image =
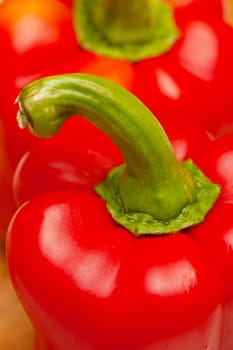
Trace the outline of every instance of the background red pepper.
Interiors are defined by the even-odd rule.
[[[10,163],[10,160],[6,151],[7,145],[7,136],[8,132],[5,125],[3,115],[11,118],[12,116],[9,112],[12,103],[11,98],[11,91],[15,75],[14,66],[14,60],[13,49],[10,42],[9,37],[7,33],[0,30],[0,42],[4,50],[1,50],[1,66],[0,83],[1,99],[5,102],[0,104],[0,192],[1,196],[0,207],[0,241],[5,235],[6,230],[10,219],[15,209],[15,207],[11,188],[13,172],[13,169]]]
[[[2,199],[0,205],[0,238],[4,237],[9,220],[15,209],[11,190],[12,174],[17,162],[22,155],[37,140],[25,130],[23,139],[21,137],[15,119],[17,108],[14,104],[16,98],[20,87],[30,80],[41,74],[41,70],[43,66],[52,64],[63,61],[70,55],[78,50],[77,41],[72,26],[72,18],[70,8],[66,7],[62,2],[54,0],[31,1],[23,0],[6,0],[0,4],[0,46],[1,56],[0,79],[0,114],[1,144],[0,175],[0,191]]]
[[[226,37],[232,42],[231,38],[232,32],[223,22],[222,18],[223,12],[219,0],[213,2],[194,0],[184,4],[173,3],[175,10],[174,14],[178,25],[184,34],[171,51],[159,58],[145,60],[136,64],[132,64],[124,60],[104,57],[81,49],[75,37],[72,19],[72,10],[71,2],[54,0],[44,1],[8,0],[1,4],[0,25],[1,30],[6,31],[14,48],[10,66],[15,75],[9,92],[8,103],[3,99],[4,112],[0,112],[5,125],[5,153],[12,172],[22,154],[38,141],[27,132],[23,131],[25,135],[21,138],[15,122],[16,107],[12,105],[19,90],[28,82],[36,78],[47,75],[80,71],[100,75],[115,81],[132,91],[144,101],[158,117],[164,125],[178,118],[193,118],[204,123],[212,132],[222,133],[226,132],[225,122],[227,122],[227,132],[231,131],[229,124],[232,113],[230,87],[231,76],[229,70],[226,77],[226,68],[232,59]],[[199,19],[203,25],[208,27],[219,44],[219,50],[216,54],[217,60],[212,67],[214,74],[212,80],[206,81],[205,77],[196,76],[188,70],[181,55],[187,42],[192,42],[192,32],[188,28],[193,23],[198,23]],[[190,59],[195,68],[196,60],[191,48],[186,61]],[[182,91],[178,99],[174,98],[174,89]],[[226,86],[226,93],[222,94],[222,89],[218,87]],[[167,106],[174,111],[171,118]],[[69,128],[68,124],[63,130],[64,136]],[[33,22],[29,32],[28,26]],[[207,13],[208,8],[208,18],[203,16]],[[9,79],[5,75],[4,82]],[[148,95],[148,86],[150,86],[150,92]],[[77,122],[72,123],[72,129]],[[12,139],[17,146],[13,146]],[[42,24],[44,31],[40,30]],[[219,97],[213,98],[213,94]],[[15,30],[20,27],[20,31]],[[14,44],[18,41],[18,46]]]
[[[69,5],[67,8],[61,1],[56,0],[42,1],[34,0],[29,2],[25,0],[7,0],[1,5],[0,26],[2,29],[8,32],[14,47],[16,55],[14,62],[17,66],[15,74],[15,86],[12,86],[11,103],[8,107],[9,111],[8,117],[2,117],[7,123],[7,129],[12,131],[12,136],[17,136],[15,120],[15,109],[12,104],[19,90],[28,82],[35,78],[49,74],[66,73],[77,71],[103,75],[104,77],[116,79],[126,87],[132,90],[153,108],[151,101],[157,100],[166,101],[161,105],[174,102],[172,101],[167,101],[168,96],[163,94],[163,89],[159,93],[159,98],[154,97],[154,90],[153,86],[158,83],[150,80],[153,76],[154,67],[147,61],[139,70],[139,76],[135,79],[139,82],[139,86],[132,80],[135,75],[135,67],[130,68],[128,63],[121,62],[97,56],[90,53],[81,52],[74,33],[72,19],[72,10]],[[178,26],[180,26],[179,17],[184,18],[195,17],[195,13],[203,15],[208,7],[208,14],[218,18],[222,17],[222,11],[219,0],[214,1],[211,5],[196,0],[182,6],[175,8],[175,16],[178,17]],[[14,167],[20,157],[25,150],[30,148],[30,144],[35,141],[25,133],[24,146],[20,141],[16,151],[9,148],[8,154]],[[176,67],[176,57],[171,57],[175,69],[181,72],[180,76],[181,82],[184,81],[185,88],[181,87],[182,91],[187,87],[186,78],[187,72],[180,68],[180,61]],[[144,80],[146,80],[145,85],[152,84],[150,96],[148,102],[140,86],[144,84]],[[203,86],[202,90],[206,89],[207,85],[201,81],[197,80],[196,89],[198,90]],[[188,103],[190,100],[190,94],[186,93],[185,116]],[[224,57],[219,56],[219,60],[226,66]],[[178,102],[179,108],[177,115],[179,114],[182,103]],[[157,110],[160,119],[160,107],[158,105]],[[126,77],[122,82],[118,76]],[[142,81],[141,78],[144,73],[146,74]],[[192,78],[188,72],[188,80]],[[178,15],[181,10],[183,11],[181,16]],[[221,70],[218,75],[222,75],[223,71]],[[189,55],[193,58],[193,52]],[[199,104],[196,110],[199,111]],[[220,81],[221,85],[225,81]],[[162,120],[165,115],[161,115]],[[143,70],[146,65],[146,71]],[[73,58],[70,57],[74,54]]]
[[[191,17],[202,14],[203,15],[215,15],[219,17],[224,15],[224,1],[218,0],[214,1],[208,0],[203,1],[201,0],[165,0],[173,6],[175,10],[175,13],[176,17],[182,18],[184,16],[189,16]]]
[[[182,37],[167,54],[163,57],[149,59],[138,63],[137,68],[136,80],[133,85],[135,94],[141,98],[161,121],[168,119],[172,124],[178,119],[188,119],[195,120],[209,129],[213,135],[228,133],[232,131],[233,124],[232,117],[233,106],[231,102],[232,96],[230,89],[233,71],[229,68],[233,58],[233,41],[231,40],[233,31],[230,27],[222,22],[212,18],[204,18],[200,16],[188,20],[183,23],[179,22],[182,32]],[[148,85],[151,91],[148,94]]]
[[[77,50],[78,45],[72,27],[72,15],[70,9],[58,0],[40,1],[36,0],[26,1],[28,0],[7,0],[1,4],[0,21],[0,27],[8,32],[15,51],[17,55],[17,61],[14,63],[18,66],[17,79],[20,79],[20,74],[34,74],[45,65],[52,65],[56,62],[62,61]]]
[[[17,110],[14,104],[16,98],[19,90],[24,84],[33,79],[40,76],[42,68],[63,61],[72,54],[77,52],[78,46],[72,25],[72,17],[70,9],[61,2],[57,0],[42,1],[34,0],[30,1],[24,0],[7,0],[0,5],[0,31],[8,35],[12,49],[11,58],[9,57],[7,73],[4,73],[6,67],[1,67],[4,77],[1,87],[8,83],[9,87],[8,92],[8,98],[7,102],[1,95],[1,104],[6,110],[0,111],[2,120],[6,125],[7,135],[12,145],[12,137],[19,146],[15,149],[9,145],[7,155],[14,167],[21,154],[29,147],[33,139],[25,131],[25,140],[17,140],[18,132],[15,117]],[[13,83],[9,84],[8,75],[11,70],[14,72],[13,79]],[[4,43],[1,42],[3,55],[9,55]]]

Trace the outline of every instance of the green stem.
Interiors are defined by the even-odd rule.
[[[94,52],[112,57],[126,59],[130,61],[137,61],[148,57],[160,55],[170,49],[178,37],[178,33],[173,16],[173,12],[170,6],[158,0],[95,0],[78,0],[74,2],[74,26],[76,30],[80,44],[85,48]]]
[[[92,17],[97,27],[100,31],[105,33],[106,38],[113,43],[138,42],[147,41],[152,39],[154,30],[156,23],[156,18],[155,14],[151,9],[151,0],[141,0],[137,1],[127,0],[95,0],[95,6],[92,10]]]
[[[146,107],[130,93],[117,85],[102,78],[80,74],[69,74],[44,78],[36,81],[25,87],[20,94],[18,100],[19,105],[18,122],[21,127],[28,126],[37,135],[41,137],[48,137],[56,133],[67,118],[74,115],[81,115],[106,133],[119,146],[125,161],[125,166],[121,172],[117,188],[117,193],[122,203],[123,211],[127,213],[147,213],[157,220],[166,222],[179,215],[184,207],[195,202],[197,198],[195,185],[191,175],[177,160],[165,133],[156,119]]]

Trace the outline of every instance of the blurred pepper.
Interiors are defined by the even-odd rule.
[[[140,1],[124,1],[100,0],[95,2],[95,8],[88,13],[89,1],[80,1],[74,2],[53,0],[45,1],[7,0],[1,6],[0,27],[9,32],[17,57],[14,62],[16,66],[15,78],[11,91],[11,103],[7,105],[8,113],[1,113],[2,119],[6,125],[6,157],[9,161],[10,167],[14,169],[22,154],[38,141],[25,130],[23,140],[19,135],[15,121],[16,107],[12,104],[18,92],[26,83],[43,76],[62,73],[85,72],[109,78],[130,90],[147,105],[164,125],[180,119],[194,119],[215,135],[232,131],[232,99],[230,85],[233,73],[228,68],[232,61],[232,30],[223,20],[221,1],[169,1],[172,7],[160,2]],[[104,30],[103,37],[108,36],[107,52],[98,52],[102,45],[97,29]],[[94,47],[85,39],[94,24],[94,36],[90,35],[91,39],[97,37],[97,48]],[[148,37],[153,43],[153,50],[143,54],[145,39],[147,45]],[[62,130],[63,134],[69,133],[69,122]],[[125,46],[133,50],[127,58]],[[82,22],[87,17],[87,28]],[[119,46],[124,49],[122,58]],[[13,141],[18,147],[12,147]],[[113,15],[114,21],[108,19]],[[74,32],[74,26],[76,30],[76,39]],[[72,129],[77,122],[72,123]],[[146,58],[149,54],[153,58]]]
[[[81,19],[88,10],[88,1],[77,1],[67,7],[66,1],[52,0],[47,1],[7,0],[1,5],[0,22],[0,29],[8,32],[16,54],[14,63],[16,67],[16,74],[11,99],[12,103],[18,92],[26,83],[43,76],[62,73],[85,72],[100,75],[114,80],[131,90],[149,106],[160,120],[168,117],[166,106],[171,106],[176,112],[174,117],[187,118],[187,106],[192,106],[193,113],[188,118],[204,119],[210,129],[214,126],[212,131],[216,132],[216,122],[211,114],[218,115],[221,108],[225,117],[221,117],[221,128],[230,114],[228,96],[222,98],[218,86],[226,86],[231,77],[225,72],[227,65],[226,56],[231,63],[231,47],[227,48],[225,37],[230,36],[228,45],[232,45],[231,34],[225,27],[221,20],[220,28],[211,33],[217,19],[222,18],[222,9],[220,0],[212,1],[211,6],[208,1],[200,2],[200,0],[171,2],[174,7],[174,12],[163,4],[157,3],[151,7],[150,2],[137,0],[134,5],[129,1],[112,2],[111,0],[101,0],[95,3],[94,20],[100,19],[99,26],[104,29],[101,20],[105,21],[105,17],[113,12],[116,19],[114,25],[117,31],[124,21],[125,14],[134,14],[139,18],[130,16],[131,21],[126,20],[129,32],[135,32],[129,39],[136,43],[133,55],[129,60],[136,61],[135,53],[143,51],[138,40],[139,30],[134,30],[139,25],[143,34],[139,34],[143,37],[151,36],[151,23],[154,28],[154,21],[158,22],[158,29],[155,25],[155,40],[152,36],[153,46],[152,53],[147,53],[144,57],[158,55],[154,62],[142,59],[140,64],[128,64],[127,56],[120,59],[115,59],[114,43],[110,44],[109,55],[114,58],[103,57],[95,54],[95,47],[90,48],[88,42],[84,43],[82,39],[83,33],[88,32],[94,19],[89,17],[88,29],[83,27]],[[29,148],[34,139],[25,132],[24,146],[19,144],[17,150],[10,149],[8,154],[14,167],[23,151]],[[11,103],[11,111],[3,119],[7,124],[7,129],[12,132],[13,137],[18,134],[14,119],[16,110]],[[195,52],[206,51],[209,40],[216,43],[215,48],[220,51],[212,52],[213,46],[208,47],[207,61],[199,62]],[[195,103],[199,107],[193,108],[193,92],[186,88],[191,85],[195,87],[196,96]],[[203,95],[208,97],[206,110],[202,112],[199,106],[203,101]],[[210,18],[214,18],[213,23],[206,22],[202,17],[208,10]],[[204,38],[199,44],[199,50],[195,44],[196,32]],[[186,29],[188,21],[191,21],[191,30]],[[157,49],[161,42],[165,42],[165,46]],[[127,37],[121,36],[123,41],[127,44]],[[192,76],[200,69],[198,77]],[[218,99],[213,98],[214,94],[218,94]],[[200,17],[200,21],[196,24],[195,20]],[[151,21],[148,28],[147,18]],[[161,16],[161,20],[157,21],[157,16]],[[161,56],[161,50],[167,54]],[[76,27],[76,38],[73,27]],[[187,45],[189,50],[183,50]],[[173,49],[174,42],[178,43]],[[218,125],[220,118],[216,118]],[[150,93],[147,88],[150,84]],[[182,33],[181,39],[177,37]],[[88,51],[94,52],[85,52],[86,46]],[[80,50],[80,44],[84,49]],[[206,72],[206,64],[209,67]],[[210,94],[212,99],[210,105]],[[183,52],[184,57],[180,57]],[[170,59],[165,58],[170,55]]]
[[[1,118],[7,129],[7,136],[10,140],[9,142],[7,155],[10,159],[10,163],[16,164],[18,158],[33,140],[29,133],[25,133],[25,139],[20,142],[17,138],[18,134],[17,126],[15,122],[16,107],[14,106],[14,102],[19,90],[19,86],[23,86],[26,82],[40,76],[42,67],[49,66],[63,61],[78,50],[78,46],[72,26],[72,17],[70,9],[58,0],[33,0],[29,1],[25,0],[7,0],[0,5],[0,31],[8,35],[14,56],[8,61],[9,67],[8,71],[13,68],[14,74],[10,89],[8,89],[8,97],[7,102],[1,94]],[[4,73],[5,68],[1,67],[1,73],[3,73],[5,78],[1,85],[2,89],[8,80],[8,76]],[[12,139],[14,139],[14,143],[18,143],[19,147],[15,151],[12,146]],[[4,45],[1,41],[1,52],[5,55]]]
[[[78,46],[72,26],[72,16],[69,8],[57,0],[33,0],[29,1],[25,0],[5,0],[0,5],[0,47],[1,55],[0,78],[0,120],[1,146],[0,169],[0,192],[1,196],[0,211],[0,239],[4,237],[9,220],[15,209],[11,188],[12,176],[13,172],[18,160],[25,151],[32,146],[36,139],[25,130],[23,139],[19,134],[17,125],[15,118],[17,108],[14,104],[20,85],[40,75],[42,67],[64,60],[77,50]]]

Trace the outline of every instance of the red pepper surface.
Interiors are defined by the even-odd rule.
[[[173,122],[179,119],[194,119],[209,129],[214,135],[229,132],[232,127],[232,96],[229,91],[233,73],[230,68],[233,56],[232,39],[233,29],[225,23],[221,17],[220,3],[216,1],[212,7],[208,1],[195,2],[182,8],[175,8],[173,12],[166,12],[165,8],[157,8],[156,2],[137,1],[134,7],[130,1],[121,1],[114,5],[114,1],[108,0],[100,0],[97,7],[88,4],[84,1],[79,1],[76,12],[75,23],[81,46],[102,55],[108,55],[112,57],[119,57],[137,63],[133,64],[134,74],[131,90],[149,107],[161,122],[167,119]],[[207,14],[207,8],[213,11]],[[82,18],[88,18],[87,24]],[[105,44],[111,41],[111,47]],[[96,42],[94,33],[97,29]],[[171,118],[170,114],[171,109],[173,113]]]
[[[231,92],[232,70],[228,70],[232,60],[232,39],[233,31],[222,19],[222,9],[221,2],[217,0],[211,2],[196,0],[185,2],[177,2],[171,1],[174,12],[162,6],[162,10],[167,15],[167,20],[158,22],[168,31],[162,41],[169,44],[159,53],[155,44],[155,51],[148,55],[158,57],[146,59],[147,55],[140,58],[140,62],[135,63],[139,58],[135,57],[117,56],[111,51],[102,54],[79,39],[79,33],[85,32],[85,28],[80,29],[79,8],[84,6],[82,13],[84,18],[86,11],[85,6],[87,2],[79,1],[77,7],[65,6],[66,2],[55,0],[45,1],[7,0],[1,7],[0,26],[9,33],[15,48],[17,57],[17,64],[14,83],[12,84],[11,103],[7,105],[8,113],[1,113],[5,124],[7,142],[5,154],[13,171],[21,155],[38,141],[26,131],[22,139],[16,127],[15,120],[16,107],[12,104],[18,92],[25,84],[33,79],[46,75],[75,72],[84,72],[99,75],[113,80],[130,90],[149,106],[158,118],[164,125],[185,119],[195,119],[198,123],[203,124],[211,133],[218,134],[232,131],[232,99]],[[136,7],[143,10],[137,10],[138,19],[130,1],[121,1],[116,3],[110,0],[96,2],[99,13],[95,13],[100,20],[100,29],[102,25],[101,20],[108,11],[110,7],[119,18],[119,26],[125,23],[125,12],[134,14],[128,17],[136,21],[126,21],[129,26],[125,32],[134,33],[130,39],[134,43],[139,41],[139,46],[134,52],[141,52],[140,40],[136,36],[145,30],[145,35],[147,40],[147,22],[141,24],[140,14],[157,22],[153,15],[157,10],[152,9],[149,1],[137,1]],[[70,129],[67,124],[63,129],[65,134]],[[73,26],[77,28],[77,36],[75,40]],[[161,46],[161,38],[159,33],[157,46]],[[173,14],[178,32],[174,27]],[[164,32],[158,28],[155,33]],[[205,58],[201,54],[205,48]],[[163,12],[159,12],[159,16],[163,17]],[[137,31],[137,23],[141,26]],[[169,110],[173,110],[172,118]],[[77,123],[77,129],[79,122],[75,122],[72,127]],[[122,38],[126,40],[124,32]],[[93,19],[89,18],[92,25]],[[107,33],[108,28],[103,28]],[[151,29],[149,25],[149,37]],[[110,48],[114,47],[112,42]]]
[[[44,188],[27,199],[17,211],[9,227],[6,248],[9,269],[15,289],[35,328],[37,338],[35,350],[91,349],[126,350],[150,349],[231,350],[233,345],[232,330],[232,305],[233,293],[232,272],[233,266],[232,243],[232,181],[233,147],[232,136],[227,136],[208,142],[201,156],[195,156],[195,161],[211,180],[221,185],[221,189],[205,177],[190,161],[178,163],[164,131],[151,113],[144,106],[125,90],[103,79],[80,74],[48,77],[28,85],[19,96],[19,121],[22,127],[28,125],[37,136],[48,137],[57,132],[63,121],[74,113],[82,116],[107,133],[120,149],[126,164],[118,166],[122,161],[120,155],[107,139],[99,146],[97,138],[92,140],[92,145],[84,156],[85,139],[81,134],[81,145],[76,158],[65,156],[68,160],[66,168],[59,167],[59,154],[54,161],[54,183],[60,188],[59,181],[67,182],[67,189]],[[76,187],[69,187],[74,173],[68,169],[69,164],[81,172],[84,185],[75,180]],[[53,152],[49,140],[45,140],[44,149]],[[98,157],[91,159],[90,149],[99,151]],[[105,143],[109,148],[100,150]],[[68,151],[64,143],[64,153]],[[110,169],[114,163],[118,167]],[[108,170],[107,178],[103,180]]]
[[[14,74],[8,93],[8,101],[5,102],[4,95],[1,99],[1,104],[6,110],[1,111],[3,121],[6,126],[9,142],[7,155],[13,167],[14,167],[18,159],[22,154],[33,142],[33,138],[25,130],[25,140],[18,141],[18,130],[14,116],[17,112],[14,102],[20,88],[27,82],[41,75],[43,67],[50,66],[55,63],[62,62],[78,50],[78,44],[72,26],[72,17],[70,9],[61,2],[57,0],[42,1],[34,0],[30,1],[24,0],[7,0],[1,4],[0,19],[0,31],[8,35],[12,47],[11,57],[8,70],[12,70]],[[2,81],[1,88],[8,82],[8,75],[4,73],[5,69],[3,66],[4,81]],[[12,151],[12,140],[16,138],[15,142],[19,144],[19,149]],[[3,55],[5,53],[2,45]]]
[[[16,76],[16,84],[17,89],[22,88],[24,84],[34,78],[42,75],[55,74],[60,73],[59,68],[52,67],[62,61],[63,73],[67,73],[73,70],[99,74],[111,78],[112,75],[116,76],[116,70],[121,71],[121,66],[124,74],[126,69],[122,63],[118,66],[114,63],[112,68],[110,61],[104,71],[98,67],[99,63],[95,55],[80,55],[79,50],[79,45],[75,42],[73,28],[71,21],[71,10],[63,6],[62,2],[53,0],[46,3],[36,0],[32,2],[24,1],[7,0],[1,7],[1,11],[2,15],[0,19],[1,26],[10,33],[13,42],[17,53],[17,62],[18,70]],[[198,0],[194,0],[187,3],[175,2],[175,13],[176,17],[187,18],[194,16],[203,16],[209,7],[209,14],[213,17],[222,17],[222,9],[219,0],[212,2],[211,7],[208,1],[202,3]],[[20,154],[21,145],[15,155],[12,150],[7,151],[12,159],[12,153],[14,166],[20,156],[25,150],[24,146]],[[10,113],[11,118],[7,117],[8,123],[13,124],[7,127],[13,128],[12,134],[17,136],[17,132],[12,121],[15,114],[15,110]],[[77,62],[71,66],[69,60],[65,63],[65,57],[68,57],[77,51]],[[131,74],[128,78],[126,87],[130,89],[134,85]],[[32,140],[25,137],[25,143],[29,149]],[[135,93],[140,95],[141,91],[136,88]],[[109,7],[107,0],[102,7]],[[17,93],[13,90],[13,98]],[[102,64],[102,68],[105,64],[104,58]],[[142,6],[148,7],[143,2]],[[30,37],[29,34],[28,27],[30,27]],[[189,54],[193,57],[193,52]],[[78,28],[80,23],[77,23]],[[179,25],[179,18],[177,24]]]
[[[13,181],[13,190],[15,203],[18,206],[38,195],[46,191],[61,189],[74,189],[81,188],[90,189],[97,183],[103,180],[107,173],[113,166],[117,166],[123,162],[122,156],[119,150],[105,134],[85,120],[80,118],[78,132],[79,136],[77,140],[77,129],[74,127],[72,131],[71,125],[75,122],[74,117],[69,125],[70,137],[61,137],[58,135],[40,142],[23,155],[16,168]],[[175,153],[178,160],[183,161],[191,158],[195,161],[200,158],[200,152],[208,147],[212,142],[208,134],[204,129],[192,122],[185,122],[174,125],[165,125],[166,132],[172,144]],[[82,159],[82,165],[76,159]]]
[[[18,84],[21,86],[35,77],[40,76],[42,67],[63,61],[72,54],[77,52],[78,44],[72,26],[72,18],[70,8],[58,0],[41,1],[33,0],[29,1],[25,0],[7,0],[0,3],[0,49],[1,53],[0,82],[0,123],[1,145],[0,172],[0,191],[1,195],[0,212],[0,239],[4,239],[9,220],[15,209],[11,188],[12,176],[16,163],[23,153],[31,147],[36,140],[26,129],[23,138],[19,135],[17,124],[14,117],[17,112],[17,108],[14,102],[19,90]]]
[[[13,199],[11,187],[13,172],[8,155],[6,152],[7,144],[6,146],[7,141],[6,136],[7,132],[5,123],[3,122],[2,115],[7,115],[9,111],[8,106],[10,106],[12,102],[10,97],[11,89],[14,79],[14,73],[13,56],[13,49],[10,43],[9,38],[6,32],[0,32],[0,40],[1,44],[4,49],[1,53],[1,66],[2,72],[0,75],[0,86],[3,87],[4,85],[4,89],[1,88],[1,98],[5,103],[0,105],[0,193],[1,197],[0,206],[0,241],[5,235],[6,230],[10,219],[15,209],[14,201]]]
[[[13,137],[19,144],[17,151],[9,146],[7,153],[14,168],[20,156],[36,141],[25,132],[24,143],[17,141],[18,135],[14,120],[15,110],[13,102],[17,93],[25,84],[33,79],[46,75],[75,72],[85,72],[100,75],[114,80],[131,90],[150,106],[159,119],[166,118],[157,101],[161,101],[162,106],[172,103],[179,106],[174,111],[175,118],[186,118],[188,106],[195,100],[198,106],[192,114],[198,121],[203,118],[210,119],[214,110],[216,115],[217,123],[223,124],[225,119],[217,118],[220,110],[229,109],[228,97],[222,98],[218,90],[214,91],[213,86],[225,86],[228,92],[228,83],[231,79],[228,68],[227,76],[224,70],[229,66],[226,60],[232,47],[221,46],[221,42],[226,42],[227,26],[223,23],[221,2],[217,0],[211,2],[196,0],[185,2],[171,2],[174,6],[174,13],[179,29],[184,35],[178,42],[185,45],[190,34],[185,32],[186,28],[182,28],[185,17],[186,23],[193,20],[204,21],[204,25],[210,26],[210,31],[216,27],[216,33],[211,34],[215,37],[216,43],[220,42],[219,49],[216,53],[215,67],[211,68],[218,73],[212,77],[212,81],[207,82],[199,77],[193,81],[193,70],[191,75],[183,67],[179,57],[179,52],[172,55],[169,61],[174,62],[174,69],[179,72],[180,81],[173,81],[173,91],[176,84],[181,91],[181,98],[174,102],[174,94],[170,93],[172,81],[177,77],[169,77],[170,71],[166,71],[167,67],[160,66],[160,60],[154,61],[159,71],[159,81],[153,81],[155,66],[146,60],[145,64],[139,65],[138,75],[136,66],[127,62],[136,61],[137,57],[123,57],[124,62],[112,53],[106,54],[112,58],[106,58],[101,55],[95,54],[95,49],[87,49],[93,53],[85,52],[85,45],[79,40],[80,22],[76,15],[79,11],[79,6],[83,6],[82,1],[78,2],[77,9],[65,6],[62,1],[55,0],[43,1],[9,0],[1,5],[0,26],[9,33],[16,52],[17,60],[17,68],[15,80],[15,88],[12,87],[11,110],[4,118],[10,133],[9,140]],[[203,96],[204,91],[207,97],[211,95],[212,101],[220,101],[218,105],[214,105],[211,110],[199,108],[198,97]],[[110,6],[116,6],[109,0],[101,1],[95,5],[100,12],[100,18]],[[138,7],[150,17],[152,9],[145,1],[138,1]],[[169,33],[165,35],[165,39],[172,43],[165,50],[169,54],[174,51],[170,46],[175,40],[175,34]],[[202,91],[199,95],[193,97],[193,91],[186,91],[187,85],[192,85],[196,82],[196,91]],[[193,48],[196,52],[192,37],[188,44],[190,58],[194,57]],[[172,17],[160,24],[169,30],[172,25]],[[213,23],[208,23],[208,19],[202,17],[206,14],[208,8],[210,20],[214,18]],[[125,10],[133,12],[127,2],[122,2]],[[74,34],[73,26],[77,26],[77,39]],[[191,62],[194,66],[198,66],[200,62]],[[219,99],[212,98],[215,91]],[[151,91],[148,95],[148,83],[151,87]],[[80,45],[84,47],[84,51],[80,51]],[[158,96],[153,92],[158,88]],[[158,106],[154,110],[154,100]],[[227,110],[227,118],[232,111]],[[146,89],[141,88],[145,81]],[[134,30],[136,24],[132,22],[132,26]],[[168,81],[168,88],[163,84]],[[214,128],[216,127],[216,121],[213,120]],[[148,97],[144,98],[146,90]],[[75,17],[73,24],[71,17]],[[140,78],[144,75],[143,82]],[[134,22],[140,22],[140,18]],[[202,33],[206,38],[206,32]],[[203,44],[199,50],[203,50]],[[136,51],[140,52],[140,46]],[[118,8],[113,11],[117,13]],[[185,112],[181,113],[183,107]],[[178,51],[183,51],[181,47]],[[232,41],[230,36],[229,43]],[[211,64],[208,60],[207,65]]]

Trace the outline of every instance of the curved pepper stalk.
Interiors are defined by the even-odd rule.
[[[67,118],[74,115],[81,115],[106,133],[120,149],[125,160],[125,164],[112,170],[105,181],[97,186],[96,190],[107,203],[108,209],[115,220],[136,235],[147,234],[159,234],[175,232],[198,223],[202,221],[217,199],[220,190],[219,186],[209,181],[191,160],[181,163],[177,161],[171,145],[163,129],[152,113],[135,97],[123,88],[105,79],[93,76],[81,74],[67,74],[40,79],[30,84],[23,89],[18,98],[19,107],[18,122],[21,127],[28,126],[32,132],[40,137],[48,137],[56,133]]]

